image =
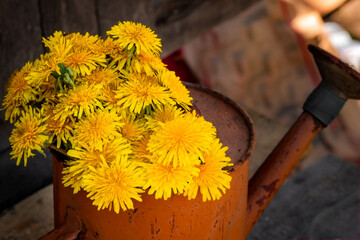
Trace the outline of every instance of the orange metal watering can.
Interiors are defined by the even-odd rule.
[[[228,155],[233,160],[234,166],[228,169],[232,179],[230,188],[219,200],[202,202],[200,194],[195,200],[188,200],[185,196],[176,195],[167,200],[156,200],[153,195],[143,194],[143,202],[134,202],[134,209],[117,214],[113,211],[104,210],[98,211],[84,191],[74,194],[71,188],[63,186],[61,182],[61,173],[63,166],[60,160],[61,156],[54,154],[54,199],[55,229],[40,239],[97,239],[101,240],[132,239],[245,239],[260,216],[316,134],[332,121],[348,98],[360,99],[360,74],[343,62],[330,54],[314,46],[310,46],[309,50],[313,55],[323,79],[322,83],[311,93],[304,105],[304,111],[249,182],[248,177],[249,158],[254,147],[255,135],[252,122],[246,112],[230,100],[221,95],[206,89],[193,85],[187,85],[194,100],[193,104],[199,112],[206,119],[214,124],[218,130],[218,136],[224,145],[229,146]]]

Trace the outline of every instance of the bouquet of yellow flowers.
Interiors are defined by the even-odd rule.
[[[68,34],[58,31],[43,40],[48,52],[14,72],[10,78],[3,104],[6,110],[5,118],[15,125],[9,140],[12,148],[11,158],[15,159],[18,166],[22,159],[26,167],[29,156],[33,156],[35,151],[43,153],[43,148],[47,147],[66,155],[63,173],[63,185],[72,187],[75,193],[82,189],[88,192],[88,196],[99,209],[110,208],[117,213],[121,210],[133,209],[133,200],[142,201],[141,193],[155,194],[155,198],[169,199],[172,194],[181,194],[193,200],[200,190],[203,201],[219,199],[230,186],[231,177],[224,168],[231,165],[230,158],[226,156],[227,147],[223,147],[216,135],[215,127],[192,109],[191,98],[188,91],[174,72],[167,69],[160,59],[161,41],[152,30],[138,23],[128,22],[120,22],[107,32],[108,38],[104,40],[96,35],[74,33]]]

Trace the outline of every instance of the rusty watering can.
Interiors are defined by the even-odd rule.
[[[61,182],[62,162],[57,160],[62,156],[53,155],[54,173],[54,198],[55,230],[40,238],[41,240],[54,239],[97,239],[101,240],[136,239],[245,239],[260,216],[314,137],[321,129],[329,124],[338,113],[348,98],[360,99],[360,74],[337,58],[317,47],[311,45],[309,49],[313,56],[323,80],[317,88],[310,94],[303,107],[304,111],[257,172],[248,183],[248,171],[249,159],[255,143],[255,133],[252,122],[246,112],[230,100],[221,95],[206,89],[193,85],[187,85],[197,110],[209,121],[213,123],[218,129],[218,136],[225,145],[229,146],[228,154],[235,165],[228,170],[232,178],[231,187],[219,200],[202,202],[200,194],[193,201],[177,194],[166,201],[161,199],[156,200],[153,195],[143,194],[143,202],[134,202],[134,209],[117,214],[113,211],[104,210],[98,211],[84,191],[74,194],[71,188],[63,186]]]

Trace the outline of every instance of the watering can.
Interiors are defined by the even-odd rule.
[[[255,133],[251,119],[245,111],[229,99],[210,90],[194,85],[186,84],[194,100],[193,104],[198,112],[207,120],[213,123],[218,130],[218,136],[224,145],[229,147],[227,153],[235,165],[227,169],[232,178],[231,186],[219,200],[203,202],[199,193],[196,199],[190,200],[183,196],[176,195],[167,200],[157,199],[152,195],[143,194],[143,202],[134,202],[134,209],[117,214],[113,211],[103,210],[98,211],[84,191],[73,194],[71,187],[63,187],[61,174],[63,166],[60,155],[53,153],[54,203],[55,229],[39,240],[62,239],[66,240],[79,239],[109,240],[124,239],[230,239],[244,240],[248,234],[308,146],[319,131],[330,123],[336,116],[348,98],[360,99],[360,74],[339,59],[325,51],[315,46],[309,46],[309,51],[312,53],[323,80],[310,95],[303,106],[304,111],[279,143],[253,177],[248,182],[248,173],[249,159],[255,143]]]

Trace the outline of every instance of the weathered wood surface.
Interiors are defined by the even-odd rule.
[[[49,36],[55,31],[63,31],[67,33],[76,32],[83,33],[88,32],[91,34],[99,34],[99,21],[97,13],[96,0],[54,0],[50,1],[46,0],[39,0],[39,6],[41,14],[41,21],[43,33],[44,36]]]
[[[0,64],[1,68],[0,75],[0,97],[1,103],[4,95],[4,87],[7,80],[13,70],[22,67],[27,61],[36,59],[43,51],[41,40],[40,14],[37,0],[30,0],[26,1],[16,0],[0,0]],[[4,122],[4,111],[0,111],[0,207],[0,211],[6,207],[12,205],[47,184],[51,182],[52,175],[50,162],[45,160],[43,157],[34,159],[36,162],[27,168],[21,167],[16,167],[14,160],[10,160],[10,148],[8,139],[11,132],[11,126],[8,122]],[[6,222],[0,222],[0,226],[8,223]]]
[[[359,183],[360,169],[341,160],[331,155],[327,155],[299,173],[285,183],[264,212],[259,221],[252,230],[251,234],[247,238],[247,240],[287,240],[292,239],[333,240],[337,239],[342,240],[360,240],[359,221]]]
[[[41,36],[40,15],[37,3],[37,0],[30,0],[26,1],[16,0],[0,0],[0,64],[1,68],[0,75],[0,85],[1,89],[0,94],[1,103],[3,98],[5,84],[10,75],[14,70],[23,66],[28,61],[37,58],[43,51],[41,40]],[[5,112],[1,111],[1,115],[3,116]]]
[[[5,212],[0,217],[0,240],[32,240],[37,239],[53,229],[54,224],[53,215],[53,189],[52,185],[50,185],[32,195]]]

